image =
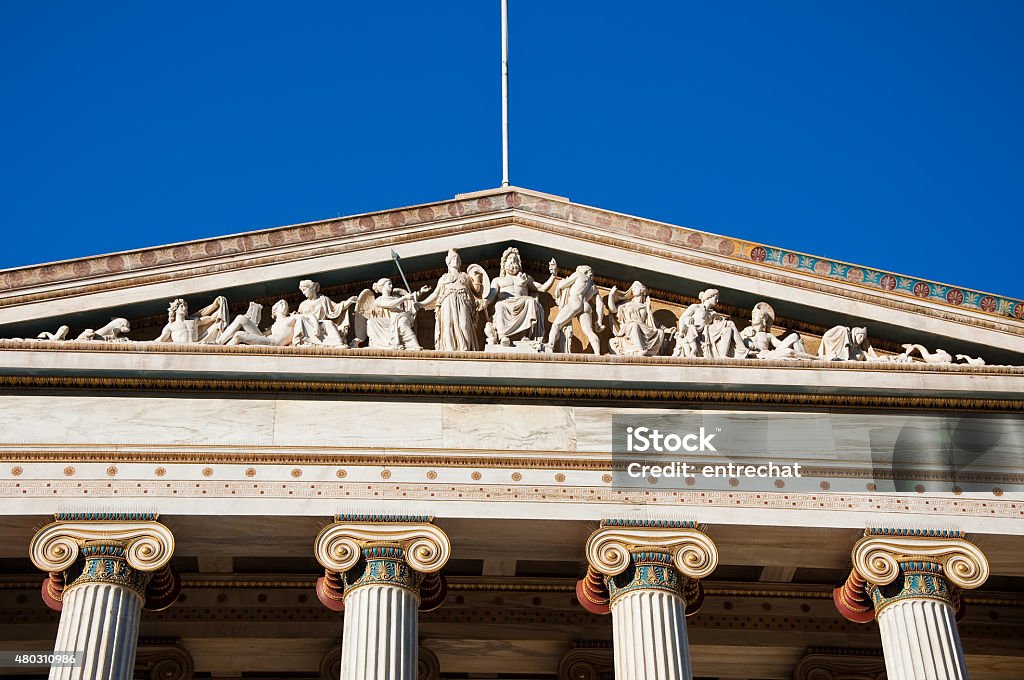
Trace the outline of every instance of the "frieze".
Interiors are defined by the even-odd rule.
[[[216,294],[208,305],[190,311],[188,300],[178,297],[169,302],[166,322],[155,340],[130,340],[128,319],[117,318],[100,329],[87,328],[70,340],[68,324],[19,342],[32,344],[42,341],[65,347],[65,343],[151,345],[297,347],[385,350],[422,353],[415,320],[420,309],[434,310],[433,351],[461,353],[484,352],[539,354],[574,354],[572,327],[578,324],[586,353],[638,357],[673,357],[766,362],[865,362],[874,364],[985,365],[985,358],[902,342],[900,354],[881,353],[872,346],[866,326],[835,325],[822,333],[816,352],[812,352],[799,332],[776,331],[776,315],[772,306],[763,300],[752,307],[749,323],[741,330],[731,315],[722,312],[719,289],[707,288],[679,316],[673,327],[656,320],[648,287],[638,279],[623,290],[614,285],[606,294],[599,288],[593,267],[582,263],[561,279],[557,262],[551,258],[548,278],[541,284],[525,271],[518,249],[510,246],[501,257],[499,273],[492,279],[481,264],[465,264],[456,248],[449,249],[444,260],[446,269],[433,285],[412,290],[395,251],[391,250],[405,289],[386,277],[345,300],[330,298],[315,279],[303,279],[297,284],[303,298],[294,309],[285,297],[271,304],[269,325],[264,320],[265,304],[251,299],[244,314],[236,314],[226,296]],[[550,326],[538,294],[550,292],[557,302]],[[612,334],[606,343],[598,334],[608,326]]]

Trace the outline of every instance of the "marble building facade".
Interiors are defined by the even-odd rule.
[[[74,651],[78,662],[51,669],[5,662],[0,677],[105,678],[575,679],[898,680],[1021,677],[1024,610],[1024,305],[1022,301],[600,210],[529,190],[506,187],[428,205],[0,272],[0,612],[0,652]],[[678,419],[696,423],[744,423],[771,444],[772,463],[802,465],[803,479],[725,475],[697,481],[630,476],[612,430],[625,418]],[[731,460],[762,466],[768,459],[750,451]],[[718,462],[706,451],[692,460]]]

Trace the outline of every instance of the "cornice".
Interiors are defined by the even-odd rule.
[[[763,279],[800,289],[810,290],[971,326],[1024,336],[1024,301],[949,286],[737,240],[579,206],[549,202],[557,209],[532,210],[520,203],[494,210],[494,200],[486,197],[487,209],[463,211],[443,221],[432,221],[427,228],[411,229],[411,221],[405,218],[387,224],[380,236],[353,240],[349,237],[380,229],[375,216],[368,225],[366,216],[308,224],[223,239],[233,245],[210,247],[214,240],[7,271],[0,282],[11,290],[31,287],[24,281],[33,280],[37,286],[65,282],[80,282],[63,288],[0,297],[0,307],[113,290],[349,252],[510,225],[515,225],[715,270]],[[143,254],[166,251],[170,255],[149,266],[142,264]],[[120,276],[123,271],[139,272],[173,265],[177,269],[138,276]],[[270,234],[287,234],[296,229],[301,238],[280,237],[278,246],[273,244]],[[246,241],[266,240],[261,248],[245,246]],[[123,259],[138,256],[139,266],[127,266]],[[604,215],[606,219],[579,219],[592,212]],[[960,300],[959,305],[936,296],[941,293]],[[237,254],[265,253],[245,260]],[[860,280],[848,274],[854,269],[862,274]],[[790,254],[796,259],[791,267],[787,264]],[[715,246],[703,245],[706,236]],[[572,224],[581,224],[591,228],[582,230]],[[891,281],[892,287],[874,281]],[[960,313],[956,309],[969,309],[970,314]],[[376,215],[400,214],[401,210]],[[779,264],[771,261],[777,253]],[[470,219],[474,213],[483,219]],[[925,305],[910,300],[927,301]]]
[[[552,353],[457,352],[424,349],[413,352],[401,350],[333,347],[312,345],[279,347],[264,346],[130,342],[63,341],[0,339],[0,350],[22,352],[68,352],[113,354],[128,353],[194,355],[216,355],[393,359],[400,362],[427,359],[457,362],[544,363],[562,363],[596,365],[626,365],[735,368],[748,369],[781,368],[801,371],[911,373],[1024,376],[1024,366],[910,363],[892,363],[861,361],[791,360],[764,360],[721,358],[658,356],[635,356]]]

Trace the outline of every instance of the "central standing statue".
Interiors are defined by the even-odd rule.
[[[469,270],[463,273],[461,259],[456,249],[452,248],[448,252],[445,260],[448,270],[440,278],[433,292],[419,303],[423,306],[434,305],[435,317],[435,349],[443,351],[476,351],[480,349],[477,334],[476,322],[478,313],[486,307],[486,300],[481,297],[482,292],[490,287],[485,271],[477,265],[470,265]]]
[[[554,283],[558,264],[553,258],[549,263],[549,278],[539,286],[531,276],[522,271],[521,257],[517,248],[509,247],[502,255],[499,276],[492,281],[486,299],[488,303],[494,302],[494,315],[485,332],[490,344],[511,345],[513,337],[518,336],[540,343],[544,341],[545,329],[545,317],[543,308],[535,294],[548,291]]]

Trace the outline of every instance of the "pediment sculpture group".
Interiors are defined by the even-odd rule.
[[[227,299],[222,296],[192,314],[181,297],[170,302],[167,322],[154,342],[186,344],[357,347],[413,351],[422,350],[415,331],[417,310],[432,307],[435,316],[434,349],[445,351],[571,352],[572,323],[575,319],[594,354],[601,354],[600,333],[610,324],[609,352],[618,355],[750,359],[954,363],[954,357],[941,349],[931,352],[921,345],[906,344],[901,355],[879,355],[870,345],[866,328],[837,325],[824,333],[816,354],[807,352],[802,336],[794,332],[781,337],[772,332],[776,313],[766,301],[754,305],[749,326],[740,331],[730,317],[715,310],[720,298],[718,289],[702,290],[698,302],[686,307],[674,328],[657,323],[646,285],[636,280],[626,291],[614,287],[603,297],[590,266],[580,264],[568,277],[558,280],[556,260],[549,261],[549,277],[541,284],[523,270],[519,249],[510,247],[502,254],[498,276],[492,280],[480,265],[464,266],[457,250],[449,250],[445,259],[447,270],[435,284],[409,293],[384,277],[358,295],[338,302],[321,293],[319,283],[306,279],[298,284],[304,298],[293,311],[286,300],[278,300],[270,309],[270,328],[261,328],[263,305],[252,302],[245,314],[231,317]],[[131,327],[125,318],[116,318],[101,329],[85,329],[75,340],[124,340]],[[558,308],[549,328],[538,294],[551,292]],[[39,339],[67,340],[68,326],[62,326],[54,333],[41,333]],[[985,361],[957,354],[957,361],[981,365]],[[478,331],[483,320],[483,339]]]

